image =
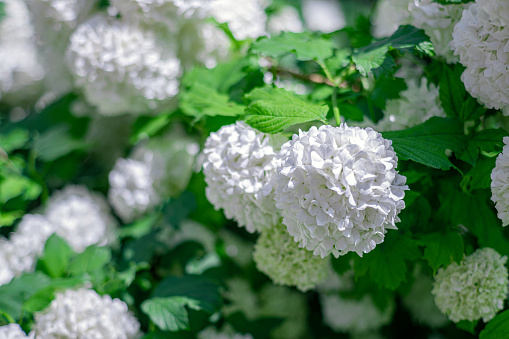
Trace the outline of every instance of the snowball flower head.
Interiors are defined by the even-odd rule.
[[[146,31],[134,24],[110,19],[101,15],[97,15],[80,25],[71,37],[67,52],[68,63],[74,75],[76,85],[83,89],[85,97],[90,104],[97,106],[98,112],[104,115],[118,115],[127,113],[136,114],[146,113],[157,108],[175,96],[178,92],[180,68],[180,63],[176,56],[176,49],[170,41],[159,41],[151,31]]]
[[[197,339],[253,339],[253,336],[249,334],[245,334],[235,333],[233,329],[229,328],[223,329],[225,330],[220,331],[215,328],[211,326],[212,327],[208,327],[197,334]]]
[[[313,127],[307,132],[301,131],[281,147],[281,151],[276,155],[277,173],[274,178],[276,207],[282,210],[283,222],[294,239],[301,246],[322,257],[333,253],[336,257],[355,250],[359,255],[370,252],[375,246],[383,241],[387,229],[396,229],[395,222],[399,221],[398,214],[405,206],[403,202],[406,178],[396,173],[397,157],[389,140],[383,138],[381,134],[369,128],[349,127],[342,123],[339,128],[325,125],[319,128]]]
[[[376,129],[379,131],[395,131],[410,128],[422,123],[434,116],[445,117],[446,115],[441,105],[438,87],[431,83],[429,85],[424,77],[420,80],[420,84],[416,81],[407,81],[407,90],[401,91],[399,99],[388,100],[386,104],[386,108],[384,112],[384,118],[377,122]]]
[[[240,226],[246,227],[249,232],[258,231],[275,224],[279,218],[279,215],[273,201],[269,186],[269,180],[275,172],[275,163],[274,159],[275,153],[268,136],[255,130],[241,121],[235,124],[224,126],[219,130],[210,134],[206,141],[204,150],[203,171],[207,185],[206,194],[208,199],[216,209],[222,208],[227,218],[236,220]]]
[[[14,323],[9,324],[4,326],[0,326],[0,339],[23,339],[34,338],[33,334],[27,335],[21,328],[19,324],[15,323]]]
[[[291,6],[285,6],[276,13],[271,16],[267,24],[268,31],[273,34],[278,34],[282,32],[292,32],[299,33],[303,31],[303,24],[300,18],[299,12],[295,7]]]
[[[37,337],[46,338],[107,338],[130,339],[137,338],[139,334],[140,325],[138,321],[129,311],[126,303],[118,299],[112,299],[109,295],[101,296],[93,290],[83,288],[78,290],[68,290],[62,293],[58,293],[47,309],[35,314],[35,319],[34,330]]]
[[[302,5],[302,10],[305,23],[309,30],[318,31],[329,33],[340,29],[345,26],[346,20],[340,4],[336,1],[332,0],[303,0]]]
[[[497,0],[476,0],[476,4],[486,12],[490,16],[491,20],[499,22],[505,26],[509,25],[509,2],[505,1]]]
[[[373,15],[371,19],[372,25],[372,33],[375,37],[380,38],[389,36],[396,32],[399,26],[410,23],[410,12],[408,8],[412,0],[382,0],[378,1]]]
[[[509,137],[504,137],[503,139],[504,143],[503,152],[499,154],[496,160],[496,165],[491,174],[491,189],[492,195],[491,200],[493,201],[498,212],[497,217],[502,220],[503,226],[507,226],[509,223]]]
[[[263,230],[256,243],[253,258],[258,269],[269,276],[276,284],[295,286],[300,290],[304,292],[315,287],[315,285],[323,281],[327,277],[329,261],[314,255],[309,251],[298,246],[292,239],[288,233],[285,226],[279,224],[271,228]]]
[[[505,266],[508,257],[503,257],[491,248],[484,248],[476,250],[473,254],[466,257],[458,264],[454,262],[445,268],[440,268],[435,276],[435,280],[432,292],[435,298],[435,303],[442,313],[446,314],[451,321],[458,322],[462,320],[475,321],[482,318],[485,323],[492,319],[498,311],[503,309],[503,305],[508,293],[508,272]]]
[[[451,46],[454,50],[454,54],[459,56],[460,61],[466,68],[461,77],[467,91],[481,103],[490,108],[501,109],[509,106],[509,25],[504,24],[496,17],[491,17],[480,4],[474,4],[464,11],[460,21],[454,28]],[[507,11],[507,5],[501,5],[505,1],[497,1],[500,11]],[[482,4],[495,3],[486,1]]]
[[[321,303],[324,316],[324,322],[336,331],[358,333],[363,333],[376,330],[390,322],[395,308],[392,300],[383,312],[377,308],[369,295],[364,296],[362,299],[358,300],[341,298],[338,294],[333,294],[329,295],[321,295]]]
[[[110,209],[106,201],[102,195],[89,191],[85,186],[67,186],[66,188],[53,194],[49,201],[45,214],[48,220],[53,226],[57,235],[67,241],[76,252],[81,252],[87,247],[96,244],[100,246],[110,245],[116,241],[116,222],[110,213]]]
[[[154,190],[154,181],[149,164],[131,159],[118,158],[113,168],[109,175],[109,180],[110,188],[108,194],[108,199],[115,211],[124,222],[130,222],[141,216],[147,211],[159,204],[161,200],[160,196]]]
[[[7,283],[17,275],[34,270],[37,259],[43,252],[46,241],[56,230],[55,226],[48,221],[45,217],[41,215],[25,214],[17,227],[16,232],[12,233],[9,239],[4,239],[0,240],[0,285]]]

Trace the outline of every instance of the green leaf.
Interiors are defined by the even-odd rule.
[[[468,140],[467,147],[464,149],[456,153],[456,157],[461,160],[464,161],[473,166],[477,163],[477,160],[479,156],[479,147],[478,147],[476,142],[472,140]]]
[[[94,245],[88,247],[81,253],[75,256],[71,261],[69,267],[69,272],[74,275],[79,275],[87,273],[91,273],[100,269],[104,267],[112,259],[111,250],[107,248],[103,247],[99,247]]]
[[[227,62],[220,63],[212,69],[201,67],[196,67],[192,69],[184,75],[181,81],[183,87],[188,88],[192,87],[198,83],[206,87],[214,89],[220,93],[227,93],[231,87],[241,81],[246,76],[246,72],[244,70],[249,64],[249,59],[240,59]]]
[[[385,109],[387,100],[396,99],[400,97],[400,92],[406,90],[407,86],[405,80],[401,78],[382,78],[376,81],[375,86],[371,95],[371,100],[375,105],[381,109]]]
[[[222,304],[222,299],[217,285],[206,278],[202,276],[189,275],[189,276],[178,277],[170,276],[167,277],[161,281],[154,291],[153,297],[164,297],[183,296],[198,301],[200,308],[207,312],[212,313],[216,311]]]
[[[64,126],[57,126],[34,138],[34,150],[39,158],[44,161],[49,162],[55,160],[68,154],[73,151],[83,149],[85,145],[84,141],[72,138],[68,132],[68,128]]]
[[[11,199],[19,196],[23,194],[25,195],[26,200],[31,200],[37,198],[41,192],[42,189],[40,185],[34,182],[30,179],[26,177],[19,175],[7,175],[9,176],[0,177],[0,203],[4,203]]]
[[[133,125],[133,131],[130,140],[131,143],[134,144],[144,139],[154,136],[158,132],[169,124],[173,114],[159,114],[158,116],[152,117],[143,116],[138,118]]]
[[[496,315],[493,319],[489,321],[485,328],[480,332],[479,339],[498,339],[509,338],[509,309],[503,312]]]
[[[67,289],[72,288],[78,285],[83,284],[84,280],[80,278],[58,278],[56,279],[52,279],[50,283],[45,287],[40,289],[23,303],[22,307],[23,311],[31,313],[37,312],[41,311],[47,307],[55,297],[56,293],[60,292]]]
[[[463,257],[463,249],[464,247],[462,238],[457,232],[451,232],[443,233],[435,232],[433,233],[427,234],[420,238],[418,242],[420,245],[425,246],[423,259],[425,259],[433,270],[434,275],[436,273],[439,267],[448,265],[453,261],[460,262]]]
[[[42,289],[50,284],[51,279],[42,273],[38,272],[33,273],[26,273],[20,277],[13,279],[10,283],[0,286],[0,310],[10,315],[14,320],[18,321],[22,316],[22,306],[23,302]]]
[[[391,237],[386,237],[385,243],[380,244],[373,250],[365,255],[361,258],[355,258],[354,265],[354,271],[357,278],[369,273],[369,277],[377,286],[391,290],[396,290],[402,283],[406,281],[407,271],[405,260],[414,260],[420,257],[421,254],[415,241],[406,236],[394,235]]]
[[[221,94],[214,89],[201,84],[202,83],[196,83],[189,89],[181,93],[180,100],[180,107],[184,114],[199,118],[206,116],[238,116],[244,114],[244,107],[236,103],[230,101],[228,96],[224,94]]]
[[[460,184],[463,189],[467,191],[471,191],[477,189],[481,189],[490,188],[491,184],[491,174],[496,164],[496,157],[488,158],[482,157],[473,168],[468,172],[464,176]]]
[[[14,211],[7,211],[9,212],[0,211],[0,227],[9,226],[11,226],[17,219],[22,217],[24,215],[24,211],[22,210],[18,210]]]
[[[470,333],[474,335],[476,334],[475,328],[476,328],[479,322],[479,320],[474,321],[462,320],[454,324],[459,329]]]
[[[257,88],[245,96],[251,103],[246,110],[246,115],[244,119],[248,124],[262,132],[269,133],[279,133],[291,126],[297,124],[317,120],[324,122],[326,118],[329,108],[325,105],[321,106],[309,103],[291,94],[283,89],[266,87],[264,88]]]
[[[43,255],[39,259],[37,266],[42,268],[41,269],[51,277],[62,277],[67,270],[70,260],[74,253],[70,246],[61,238],[54,233],[46,242]]]
[[[482,152],[489,153],[497,153],[497,154],[501,152],[504,145],[503,138],[509,135],[508,132],[500,128],[501,129],[487,129],[479,132],[474,135],[472,139],[475,142]]]
[[[199,301],[187,297],[175,296],[176,297],[158,298],[159,297],[148,299],[141,304],[141,309],[150,319],[155,324],[162,330],[175,332],[181,330],[185,330],[189,329],[189,322],[188,313],[185,306],[195,310],[200,310]]]
[[[352,56],[352,60],[355,64],[360,73],[365,77],[370,71],[376,76],[382,76],[391,75],[396,65],[394,59],[387,53],[391,50],[396,50],[403,54],[408,53],[420,56],[434,56],[433,47],[429,37],[421,30],[409,25],[400,26],[392,36],[372,43],[360,49]]]
[[[23,147],[29,139],[30,137],[28,130],[20,128],[15,128],[8,133],[2,134],[0,132],[0,146],[5,152],[10,153],[15,150]]]
[[[467,137],[463,134],[463,124],[454,118],[445,118],[433,117],[422,124],[406,130],[382,133],[384,138],[392,140],[392,144],[398,156],[402,160],[411,160],[435,168],[446,170],[453,166],[445,154],[445,150],[449,149],[455,152],[461,151],[465,146]]]
[[[253,53],[260,54],[274,58],[279,59],[285,55],[291,53],[295,54],[296,58],[301,61],[316,60],[325,60],[333,55],[333,43],[329,40],[327,40],[322,37],[317,37],[308,32],[299,33],[283,32],[281,35],[273,37],[261,37],[252,45],[251,50]]]
[[[341,116],[342,116],[346,119],[356,121],[363,121],[363,117],[364,117],[362,110],[359,109],[356,105],[348,104],[338,104],[338,107],[340,111]]]

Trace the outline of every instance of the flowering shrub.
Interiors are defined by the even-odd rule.
[[[509,3],[499,0],[0,0],[0,338],[95,338],[99,339],[220,338],[250,339],[405,338],[506,338],[509,328],[507,256],[509,252],[509,154]]]

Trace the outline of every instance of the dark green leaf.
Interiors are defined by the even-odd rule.
[[[153,136],[162,129],[168,125],[171,119],[172,115],[170,114],[159,114],[158,116],[152,117],[143,116],[138,118],[133,125],[133,131],[130,140],[131,143],[134,144],[142,140]]]
[[[481,189],[490,188],[491,182],[491,173],[495,167],[496,159],[495,157],[490,158],[482,157],[477,163],[470,171],[466,173],[462,180],[460,184],[465,190],[470,191],[477,189]]]
[[[278,59],[287,54],[291,53],[295,54],[296,58],[301,61],[316,60],[325,60],[333,55],[333,44],[332,42],[321,37],[317,37],[312,34],[307,32],[299,33],[283,32],[281,35],[269,38],[267,37],[261,37],[252,45],[251,50],[254,53],[272,57]]]
[[[407,87],[405,80],[401,78],[381,78],[376,82],[375,87],[371,95],[371,99],[374,104],[381,109],[385,109],[386,105],[386,101],[392,99],[396,99],[400,97],[400,92],[405,90]]]
[[[55,279],[52,279],[50,283],[45,287],[40,289],[23,303],[22,307],[23,311],[31,313],[42,311],[44,309],[49,305],[54,298],[57,293],[67,289],[72,288],[78,285],[83,284],[84,280],[80,278],[59,278]]]
[[[47,274],[52,277],[62,277],[67,270],[70,260],[73,255],[73,252],[70,246],[61,238],[54,233],[46,242],[43,255],[39,259],[37,266],[41,268]]]
[[[463,125],[457,119],[433,117],[422,124],[406,130],[383,133],[384,138],[391,140],[394,148],[399,158],[403,160],[411,160],[435,168],[446,170],[453,166],[445,154],[445,150],[449,149],[455,152],[461,151],[465,146],[467,137],[463,134]]]
[[[97,247],[96,244],[88,247],[81,253],[75,256],[71,261],[69,267],[69,272],[74,275],[79,275],[87,273],[91,273],[102,268],[104,266],[111,260],[111,250],[107,248],[103,247]]]
[[[180,109],[186,114],[198,118],[205,116],[241,116],[244,112],[244,107],[236,103],[229,101],[229,97],[216,91],[216,90],[200,83],[196,83],[189,89],[181,93],[180,100]]]
[[[183,296],[198,301],[200,308],[210,313],[214,312],[221,306],[222,302],[221,296],[218,290],[218,286],[203,276],[197,276],[192,275],[188,276],[180,277],[169,276],[162,280],[154,291],[153,296],[156,297],[164,297]]]
[[[157,297],[146,300],[141,304],[141,310],[162,330],[175,332],[181,330],[185,330],[189,329],[189,322],[188,313],[184,306],[186,306],[192,309],[199,310],[201,309],[198,301],[187,297],[179,296],[161,298]]]
[[[478,323],[479,323],[479,320],[473,321],[463,320],[456,323],[455,324],[457,328],[475,335],[476,334],[475,329],[476,328]]]
[[[423,259],[425,259],[433,270],[434,275],[439,267],[448,265],[453,261],[460,262],[463,257],[463,241],[460,235],[455,232],[451,232],[443,233],[436,232],[425,235],[418,240],[419,244],[425,247]]]
[[[356,121],[362,121],[364,116],[362,111],[355,105],[349,104],[338,104],[338,107],[340,111],[341,116],[345,118],[346,119]]]
[[[64,126],[58,126],[38,136],[34,140],[34,149],[37,155],[41,160],[49,162],[57,159],[68,154],[69,153],[76,150],[83,149],[85,145],[84,141],[72,138],[68,132],[68,128]]]
[[[485,328],[480,332],[479,339],[504,339],[509,338],[509,309],[499,314],[489,321]]]
[[[489,153],[497,153],[501,152],[504,145],[503,140],[504,137],[509,135],[508,132],[500,128],[501,129],[487,129],[479,132],[475,134],[472,140],[476,143],[482,152]]]
[[[464,161],[473,166],[475,166],[476,163],[479,156],[479,147],[478,147],[476,142],[472,140],[468,140],[467,147],[464,149],[456,153],[456,157],[461,160]]]
[[[291,126],[297,124],[316,120],[325,122],[326,116],[329,109],[326,105],[322,106],[311,104],[291,94],[284,89],[264,87],[266,88],[257,88],[245,96],[251,103],[246,110],[246,115],[244,119],[248,124],[262,132],[269,133],[279,133]]]

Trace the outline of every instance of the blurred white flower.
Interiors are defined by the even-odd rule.
[[[28,101],[33,100],[39,93],[41,82],[44,75],[44,71],[37,58],[37,53],[33,39],[34,32],[27,7],[23,0],[4,0],[4,7],[5,15],[0,21],[0,100],[11,105],[24,105]]]
[[[304,292],[313,288],[327,277],[329,260],[320,258],[304,248],[300,248],[287,231],[284,225],[279,224],[263,230],[255,245],[255,250],[253,256],[257,269],[266,274],[277,284],[295,286],[300,290]]]
[[[436,56],[444,57],[447,62],[454,63],[459,60],[454,54],[449,45],[452,39],[452,35],[454,26],[461,19],[462,11],[468,6],[464,4],[452,4],[444,5],[437,3],[432,0],[413,0],[408,7],[411,14],[411,24],[416,27],[424,30],[427,35],[431,38]]]
[[[498,155],[496,161],[496,165],[491,174],[491,189],[492,195],[491,200],[493,201],[498,212],[497,217],[502,220],[503,226],[507,226],[509,223],[509,155],[509,137],[504,137],[503,139],[504,143],[503,152]]]
[[[504,301],[507,297],[509,280],[507,268],[504,266],[507,260],[506,256],[502,256],[490,248],[483,248],[477,250],[472,254],[463,258],[459,265],[454,262],[445,268],[440,268],[436,274],[432,292],[437,306],[442,313],[446,314],[451,321],[456,322],[464,320],[475,321],[482,318],[485,323],[492,319],[496,313],[504,308]]]
[[[229,28],[235,39],[240,40],[251,38],[255,38],[267,34],[265,29],[267,20],[265,9],[269,2],[265,0],[213,0],[207,4],[210,8],[210,15],[220,23],[227,23]]]
[[[275,224],[279,220],[279,215],[273,201],[269,180],[275,172],[274,151],[268,136],[255,130],[241,121],[235,124],[224,126],[218,131],[210,134],[206,141],[204,151],[203,171],[207,185],[206,194],[208,199],[216,209],[223,209],[227,218],[236,220],[241,227],[246,227],[247,231],[253,233]]]
[[[101,296],[93,290],[83,288],[78,290],[68,290],[62,293],[58,293],[55,298],[48,307],[44,310],[35,314],[35,319],[34,330],[37,337],[44,338],[88,338],[107,339],[111,338],[126,339],[131,339],[138,338],[139,334],[140,325],[138,321],[129,311],[126,303],[118,299],[112,299],[109,295]]]
[[[399,222],[398,213],[406,206],[403,201],[406,178],[396,173],[397,158],[390,141],[383,138],[381,134],[369,128],[349,127],[344,123],[339,127],[323,125],[319,129],[313,126],[306,132],[301,131],[281,147],[281,151],[276,155],[277,173],[274,177],[276,207],[281,209],[284,223],[296,242],[317,255],[324,257],[332,253],[337,257],[354,250],[359,255],[369,252],[383,241],[387,229],[396,229],[395,222]]]
[[[108,200],[119,217],[125,222],[130,222],[136,219],[160,203],[161,199],[154,189],[154,181],[149,164],[131,159],[118,158],[114,167],[109,174],[109,182],[110,186],[108,194]]]
[[[481,103],[489,108],[502,109],[509,106],[509,26],[504,24],[496,17],[491,17],[480,4],[474,4],[464,11],[460,21],[454,28],[451,46],[454,50],[454,54],[459,56],[460,61],[466,68],[461,77],[467,91]],[[494,3],[486,1],[481,4],[490,5],[489,9],[494,12],[496,8],[502,13],[507,10],[506,5],[501,5],[504,1],[497,1],[498,7],[493,7]]]
[[[28,335],[22,330],[19,324],[15,323],[11,323],[11,324],[0,326],[0,339],[30,339],[34,338],[33,332]]]
[[[400,25],[409,24],[411,19],[410,16],[409,5],[414,0],[381,0],[377,2],[376,7],[371,20],[373,26],[371,31],[373,35],[378,38],[388,37],[395,33]]]
[[[418,81],[407,81],[407,89],[401,92],[399,99],[388,100],[384,112],[384,117],[373,128],[380,132],[401,130],[413,127],[424,122],[430,118],[435,116],[442,117],[446,116],[441,104],[439,96],[439,88],[432,83],[428,84],[427,79],[423,77],[418,85]]]
[[[320,31],[325,33],[329,33],[340,29],[345,26],[346,21],[339,2],[335,0],[303,0],[302,5],[302,10],[305,23],[308,29],[314,31]]]
[[[384,311],[380,311],[374,303],[368,294],[359,300],[342,298],[337,294],[326,295],[321,294],[321,302],[324,322],[336,331],[358,333],[363,333],[376,330],[390,322],[395,308],[393,300],[391,301]]]
[[[220,331],[215,328],[211,326],[210,326],[198,333],[197,336],[198,339],[253,339],[253,336],[249,334],[244,334],[236,333],[231,329],[222,330]]]
[[[276,35],[282,32],[290,32],[299,33],[303,31],[304,29],[298,10],[292,6],[285,6],[274,14],[270,15],[267,25],[268,31],[272,34]]]
[[[56,234],[64,239],[77,252],[81,252],[87,247],[93,245],[105,246],[106,245],[112,245],[116,240],[116,221],[111,215],[109,206],[103,196],[97,193],[89,191],[85,186],[68,186],[62,190],[54,193],[48,203],[45,214],[54,229]]]
[[[509,24],[509,2],[502,0],[476,0],[476,4],[486,12],[490,17],[492,21],[498,21],[503,25],[507,27]]]
[[[435,304],[433,297],[431,293],[433,286],[433,278],[423,274],[420,269],[416,269],[414,273],[414,282],[409,293],[402,300],[404,306],[409,310],[412,317],[417,323],[433,328],[438,328],[447,324],[448,320],[446,316],[442,314]]]
[[[133,24],[111,19],[101,15],[96,15],[78,27],[71,37],[67,52],[68,63],[72,70],[75,78],[75,84],[83,89],[85,97],[89,103],[96,106],[99,113],[104,115],[137,114],[148,113],[166,103],[179,92],[180,63],[176,56],[176,50],[175,43],[168,40],[162,41],[151,31],[146,31]]]

